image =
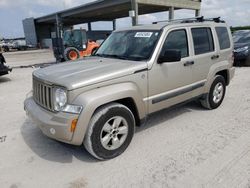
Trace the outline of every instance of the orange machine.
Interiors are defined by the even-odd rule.
[[[73,47],[67,47],[65,50],[64,55],[64,59],[67,60],[76,60],[76,59],[84,57],[89,56],[97,49],[98,49],[100,45],[94,41],[92,41],[88,40],[87,44],[85,49],[79,50],[77,48]]]
[[[53,48],[54,54],[58,62],[59,61],[66,61],[75,60],[86,56],[90,56],[95,50],[99,48],[100,45],[94,41],[90,39],[88,39],[86,30],[78,29],[72,30],[64,31],[62,39],[58,40],[58,39],[54,42],[53,43]]]

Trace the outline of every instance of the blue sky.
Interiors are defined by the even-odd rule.
[[[24,36],[23,32],[22,21],[24,18],[31,17],[37,17],[75,6],[94,1],[95,0],[0,0],[0,37],[22,37]],[[209,17],[215,17],[220,16],[227,21],[229,25],[236,26],[250,25],[250,0],[202,0],[202,9],[201,11],[202,15]],[[168,13],[164,12],[165,13],[160,13],[148,15],[144,15],[139,17],[139,23],[144,24],[149,23],[153,21],[162,20],[165,16],[166,20],[168,17]],[[186,10],[180,10],[175,12],[175,18],[194,17],[194,11]],[[124,19],[119,19],[117,22],[118,27],[125,27],[130,25],[130,21],[129,17]],[[92,27],[95,29],[101,29],[104,27],[110,27],[111,29],[111,24],[103,24],[97,23]]]

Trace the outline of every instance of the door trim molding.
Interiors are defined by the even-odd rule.
[[[197,82],[190,85],[179,88],[166,92],[159,94],[146,98],[143,99],[143,101],[148,101],[152,100],[152,104],[155,104],[171,98],[177,97],[178,96],[192,91],[202,87],[204,86],[207,80],[204,80]]]

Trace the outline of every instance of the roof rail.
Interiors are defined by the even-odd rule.
[[[197,22],[212,21],[218,23],[225,23],[225,21],[220,19],[220,17],[212,18],[204,18],[204,16],[199,16],[201,17],[185,18],[181,19],[167,20],[159,21],[151,23],[154,24],[160,23],[164,22],[171,23],[177,22],[182,23],[190,23]]]

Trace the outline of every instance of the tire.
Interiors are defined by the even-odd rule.
[[[206,108],[211,110],[219,107],[223,101],[226,91],[226,83],[224,77],[219,75],[216,75],[216,76],[210,88],[210,89],[209,93],[205,96],[205,99],[201,100],[201,105]]]
[[[68,47],[70,48],[66,48],[64,54],[64,59],[67,61],[75,60],[79,58],[80,57],[80,53],[77,49],[73,47]]]
[[[94,114],[90,121],[89,126],[84,139],[84,145],[87,151],[94,157],[100,160],[106,160],[114,158],[118,156],[124,152],[130,143],[133,137],[135,128],[135,121],[134,116],[130,109],[125,106],[118,103],[111,103],[99,108]]]

